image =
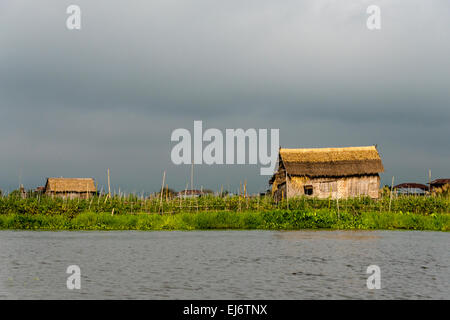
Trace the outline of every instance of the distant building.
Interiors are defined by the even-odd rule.
[[[36,193],[41,194],[45,193],[45,186],[38,186],[35,190]]]
[[[441,188],[445,185],[448,184],[450,184],[450,179],[446,178],[448,179],[437,179],[429,183],[431,187],[432,190],[436,188]]]
[[[207,194],[203,191],[199,190],[184,190],[177,193],[177,197],[185,198],[200,197],[205,195]]]
[[[361,196],[368,196],[372,198],[378,198],[380,181],[379,173],[384,171],[381,159],[375,146],[366,147],[326,148],[292,149],[279,148],[278,169],[269,182],[272,186],[272,195],[278,200],[284,197],[307,196],[321,198],[345,198]]]
[[[94,179],[90,178],[48,178],[46,183],[44,192],[46,195],[72,199],[76,198],[80,198],[84,199],[94,195],[97,191],[95,186]]]
[[[429,187],[423,184],[415,183],[403,183],[393,187],[397,194],[402,195],[425,195],[429,189]]]

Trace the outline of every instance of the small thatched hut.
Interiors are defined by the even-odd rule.
[[[88,198],[94,195],[97,191],[95,186],[94,179],[90,178],[48,178],[46,184],[44,188],[46,196],[47,195],[55,196],[72,199],[77,198]]]
[[[272,193],[277,200],[287,196],[292,197],[305,195],[320,198],[346,198],[364,195],[374,198],[378,198],[380,180],[379,173],[384,171],[380,156],[375,146],[366,147],[326,148],[296,149],[279,148],[278,169],[268,183],[272,185]]]

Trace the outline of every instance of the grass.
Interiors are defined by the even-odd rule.
[[[114,196],[110,198],[104,195],[85,199],[65,199],[42,196],[33,196],[23,199],[17,196],[0,196],[0,229],[57,230],[188,230],[233,229],[238,230],[251,229],[290,230],[324,228],[329,229],[389,229],[450,231],[450,198],[443,196],[397,196],[390,199],[388,195],[376,200],[364,197],[336,200],[326,199],[321,200],[307,197],[289,199],[289,204],[285,201],[276,202],[270,197],[245,197],[241,196],[227,197],[212,196],[184,199],[164,197],[145,198],[132,195],[125,197]]]
[[[310,211],[288,210],[260,211],[245,211],[241,212],[219,211],[182,212],[170,215],[140,213],[136,214],[112,215],[108,213],[101,213],[85,212],[72,217],[66,215],[20,214],[8,214],[0,215],[0,229],[49,230],[220,230],[224,229],[243,230],[261,229],[266,230],[332,229],[357,229],[364,230],[375,229],[394,230],[398,229],[409,230],[419,230],[450,231],[450,214],[439,214],[423,215],[410,213],[378,212],[363,212],[356,215],[352,213],[342,211],[338,214],[334,211],[325,209]]]

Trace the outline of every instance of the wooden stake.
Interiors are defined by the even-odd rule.
[[[392,180],[390,195],[389,209],[389,213],[391,210],[392,197],[394,182],[394,177],[393,175]]]
[[[181,198],[182,198],[180,194],[179,196],[179,205],[180,211],[181,213],[182,205]]]
[[[162,211],[161,213],[163,213],[162,207],[163,192],[165,181],[166,170],[165,172],[164,170],[162,184],[160,195],[160,206],[159,211]]]
[[[194,163],[192,163],[191,172],[191,190],[192,190],[194,189],[193,182],[194,166]]]
[[[288,179],[287,170],[285,170],[286,186],[286,195],[287,209],[289,210],[288,194]]]
[[[338,217],[338,221],[340,218],[339,203],[339,194],[337,194],[336,199],[337,209]]]
[[[431,196],[431,169],[429,169],[429,193]]]
[[[110,170],[108,167],[107,171],[108,187],[108,193],[109,197],[111,197],[111,193],[110,182]]]

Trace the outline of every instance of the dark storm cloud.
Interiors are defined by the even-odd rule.
[[[45,176],[93,176],[103,184],[105,168],[111,167],[115,185],[132,191],[157,190],[162,170],[168,170],[169,184],[184,189],[190,168],[170,165],[170,132],[177,127],[192,129],[193,120],[205,120],[205,127],[228,128],[280,128],[280,143],[287,147],[339,146],[379,144],[386,169],[385,184],[395,174],[399,180],[424,181],[429,168],[438,176],[449,176],[450,65],[447,60],[450,55],[449,27],[450,7],[449,1],[357,1],[350,4],[333,1],[194,1],[76,1],[82,10],[82,30],[69,32],[65,26],[66,8],[73,1],[4,1],[0,7],[0,119],[1,151],[0,188],[11,188],[17,186],[19,173],[23,182],[29,186],[42,183]],[[258,176],[258,166],[214,167],[198,166],[197,183],[215,189],[220,183],[238,185],[240,179],[248,179],[253,191],[264,190],[267,178]],[[380,4],[382,12],[382,30],[367,31],[365,10],[369,4]]]

